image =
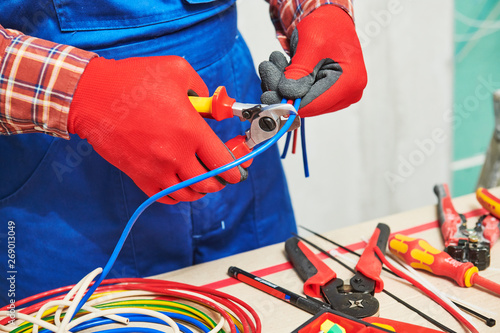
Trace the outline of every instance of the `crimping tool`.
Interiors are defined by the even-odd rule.
[[[459,214],[454,208],[447,184],[440,184],[434,186],[434,191],[438,199],[438,219],[445,244],[445,250],[452,258],[461,262],[471,262],[480,270],[486,269],[490,264],[490,249],[498,237],[498,232],[490,232],[498,228],[499,220],[494,216],[490,214],[481,215],[475,224],[474,228],[467,228],[467,219],[463,214]]]
[[[355,275],[350,280],[350,286],[344,286],[343,280],[338,278],[335,272],[331,269],[308,248],[304,241],[297,237],[292,237],[285,242],[285,251],[297,272],[304,282],[304,293],[311,297],[322,297],[335,310],[357,318],[363,318],[376,315],[379,309],[379,302],[373,295],[383,289],[383,282],[379,277],[382,267],[372,250],[376,246],[385,249],[390,232],[389,228],[383,224],[379,224],[366,249],[358,262]]]

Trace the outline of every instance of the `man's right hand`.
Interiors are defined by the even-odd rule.
[[[202,79],[183,58],[175,56],[132,58],[117,61],[100,58],[93,58],[87,66],[77,86],[70,108],[68,120],[68,131],[87,140],[102,157],[125,173],[149,196],[171,186],[231,162],[235,159],[225,145],[196,111],[188,99],[188,95],[208,96],[208,89]],[[175,192],[159,200],[164,203],[173,204],[182,201],[193,201],[202,197],[207,193],[219,191],[228,183],[234,184],[247,178],[247,170],[237,167],[220,174],[218,178],[213,177]]]

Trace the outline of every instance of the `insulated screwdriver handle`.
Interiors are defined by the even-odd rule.
[[[469,262],[463,263],[451,258],[446,252],[437,250],[424,240],[410,237],[401,234],[397,234],[390,237],[389,242],[389,249],[413,268],[426,270],[436,275],[450,278],[457,282],[460,287],[470,287],[476,284],[485,288],[499,295],[500,295],[500,284],[478,275],[478,268]]]
[[[413,268],[426,270],[436,275],[450,278],[458,283],[462,287],[471,287],[474,283],[473,277],[478,274],[478,268],[469,262],[465,263],[460,262],[450,257],[450,255],[443,251],[437,250],[424,240],[410,237],[401,234],[397,234],[390,237],[389,242],[389,247],[390,251],[402,259]]]
[[[490,213],[497,218],[500,218],[500,199],[491,194],[489,191],[484,188],[481,187],[476,190],[476,197],[478,201],[481,205],[484,208]]]
[[[231,118],[234,116],[232,107],[236,100],[228,96],[225,87],[219,86],[211,97],[207,97],[189,96],[189,100],[197,111],[202,117],[207,118],[214,119],[218,121]]]

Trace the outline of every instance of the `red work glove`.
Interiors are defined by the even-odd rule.
[[[227,148],[193,107],[188,98],[188,93],[208,97],[208,90],[204,82],[191,66],[181,56],[156,57],[132,58],[117,61],[100,58],[93,58],[86,68],[79,82],[70,107],[68,122],[68,130],[87,140],[102,157],[125,173],[149,196],[180,182],[233,161],[234,158]],[[158,201],[169,204],[173,204],[179,201],[193,201],[202,197],[207,193],[221,190],[226,183],[236,183],[246,178],[246,169],[234,168],[223,173],[218,178],[211,178],[175,192]]]
[[[291,60],[289,64],[281,52],[273,52],[270,57],[270,61],[260,63],[259,70],[262,81],[262,88],[264,92],[261,97],[262,103],[269,104],[280,103],[283,98],[295,100],[302,97],[299,113],[301,117],[314,116],[343,109],[360,100],[367,81],[366,71],[360,45],[352,19],[345,11],[335,5],[323,5],[315,10],[299,22],[290,40],[290,48]]]

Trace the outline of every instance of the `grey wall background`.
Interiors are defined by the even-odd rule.
[[[356,27],[364,53],[368,76],[368,85],[360,102],[342,111],[306,120],[307,144],[311,177],[304,178],[300,148],[296,155],[288,155],[284,165],[298,222],[320,232],[435,203],[433,184],[450,181],[452,125],[453,53],[453,1],[407,0],[357,0],[355,4]],[[239,27],[250,48],[256,65],[267,58],[272,51],[281,49],[268,16],[268,4],[262,0],[238,0]]]

